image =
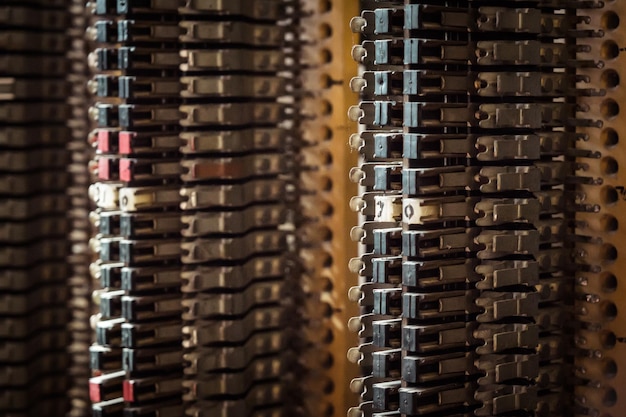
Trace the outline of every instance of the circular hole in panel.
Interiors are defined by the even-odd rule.
[[[601,49],[601,57],[604,59],[614,59],[618,56],[620,51],[618,46],[617,43],[611,40],[607,40],[602,44]]]
[[[619,25],[620,23],[620,19],[618,15],[614,12],[612,11],[608,11],[603,14],[603,15],[601,20],[603,28],[608,30],[612,30],[616,29]]]
[[[601,333],[600,337],[601,343],[604,349],[611,349],[615,347],[616,343],[616,337],[614,333],[610,331],[605,331]]]
[[[327,12],[331,10],[332,8],[332,1],[330,0],[320,0],[319,3],[319,11],[322,12]]]
[[[323,291],[328,292],[332,292],[334,288],[333,280],[328,277],[322,277],[323,282],[321,286],[322,286]]]
[[[618,310],[614,302],[606,301],[604,302],[603,302],[601,307],[602,313],[605,319],[609,321],[613,321],[617,316],[618,312]]]
[[[322,115],[329,115],[332,113],[333,109],[333,107],[331,102],[327,100],[322,100],[321,103],[321,111]]]
[[[320,78],[320,83],[322,88],[326,89],[330,88],[332,84],[332,80],[330,76],[327,74],[322,74]]]
[[[334,360],[333,355],[328,352],[326,352],[325,356],[322,360],[322,367],[325,369],[330,369],[334,364]]]
[[[335,387],[334,383],[332,380],[328,380],[324,385],[324,393],[328,395],[329,394],[330,394],[334,391]]]
[[[614,245],[608,244],[604,244],[602,248],[602,250],[603,256],[605,261],[607,261],[611,262],[616,260],[618,256],[618,252],[616,247]]]
[[[329,152],[324,155],[324,164],[327,165],[332,165],[333,161],[333,157],[331,153]]]
[[[333,133],[331,128],[325,125],[323,126],[322,127],[322,138],[327,141],[332,140],[333,136]]]
[[[615,204],[618,200],[619,196],[617,191],[614,187],[608,186],[607,186],[603,188],[601,192],[602,200],[604,204]]]
[[[617,279],[615,275],[611,273],[604,273],[601,279],[601,283],[603,291],[608,293],[613,292],[617,289],[618,283]]]
[[[316,166],[313,168],[320,169],[322,165],[326,165],[331,161],[332,163],[332,157],[330,153],[329,149],[319,149],[319,153],[318,158],[319,158],[316,162],[321,166]]]
[[[332,205],[330,204],[324,204],[322,209],[321,211],[324,216],[332,216],[334,213],[334,209]],[[331,186],[332,188],[332,185]]]
[[[320,57],[321,63],[326,64],[330,63],[332,60],[332,52],[328,49],[322,49],[320,52]]]
[[[601,82],[603,87],[607,89],[611,89],[617,87],[620,83],[620,79],[619,75],[616,70],[611,69],[607,69],[602,73],[601,78]]]
[[[617,365],[615,361],[611,359],[605,360],[603,372],[605,378],[610,379],[614,378],[616,376],[617,372]]]
[[[332,257],[326,252],[323,252],[319,257],[323,259],[316,258],[318,259],[315,259],[316,263],[319,262],[322,264],[322,267],[328,267],[325,265],[332,265],[333,261]]]
[[[329,268],[333,265],[334,261],[332,257],[332,256],[328,255],[324,261],[323,266],[327,268]]]
[[[319,33],[321,38],[323,39],[328,38],[332,36],[332,28],[329,24],[325,23],[322,23],[319,28]]]
[[[334,339],[334,335],[333,332],[329,329],[327,329],[327,331],[323,338],[322,339],[324,343],[324,344],[328,344],[332,343]]]
[[[328,180],[324,182],[322,189],[323,191],[327,191],[327,192],[331,191],[333,187],[333,183],[331,179],[329,178],[326,179]]]
[[[619,227],[619,224],[618,219],[611,215],[604,215],[602,218],[601,223],[604,230],[604,231],[609,232],[613,232],[617,231]]]
[[[619,167],[619,165],[615,158],[609,157],[603,157],[601,163],[602,172],[606,175],[613,175],[617,174]]]
[[[332,232],[329,227],[324,226],[320,226],[318,230],[319,231],[319,235],[322,240],[327,241],[331,239],[332,239]]]
[[[615,405],[617,400],[617,394],[614,388],[608,388],[605,390],[605,394],[602,401],[604,406],[607,407],[611,407]]]
[[[609,148],[613,147],[617,145],[619,141],[619,135],[615,130],[611,128],[607,128],[602,131],[601,136],[602,141],[605,147]]]
[[[611,99],[607,99],[602,102],[601,107],[601,112],[603,116],[607,119],[611,119],[618,115],[620,110],[618,103],[615,100]]]
[[[321,189],[327,191],[332,189],[332,180],[328,177],[322,177],[320,180]]]
[[[323,303],[322,309],[323,307],[323,313],[324,317],[328,319],[332,317],[333,317],[334,312],[332,306],[327,303]]]

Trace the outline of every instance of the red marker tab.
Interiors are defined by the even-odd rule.
[[[97,133],[97,145],[98,151],[105,153],[114,153],[117,147],[115,142],[116,140],[116,136],[115,132],[103,129],[99,129]]]
[[[123,385],[123,397],[126,402],[133,402],[135,401],[134,388],[134,382],[136,381],[130,380],[124,380]]]
[[[119,169],[119,177],[121,181],[125,181],[129,182],[132,181],[133,177],[133,160],[131,159],[122,159],[120,160]]]
[[[98,380],[93,380],[93,377],[89,382],[89,390],[90,400],[95,403],[103,401],[101,399],[101,393],[100,384]]]
[[[97,136],[98,150],[102,152],[109,152],[110,150],[110,142],[109,131],[105,130],[99,130],[97,134]]]
[[[133,153],[132,146],[133,139],[137,136],[135,132],[124,131],[119,133],[119,152],[122,154],[129,154]]]
[[[112,178],[110,177],[111,171],[111,164],[112,160],[108,158],[102,158],[98,160],[98,175],[99,179],[105,180],[109,180]]]

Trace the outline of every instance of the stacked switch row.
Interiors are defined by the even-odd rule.
[[[532,415],[556,416],[566,412],[562,402],[568,386],[565,378],[568,358],[564,346],[573,329],[567,326],[572,313],[565,303],[571,296],[572,277],[566,240],[565,187],[574,181],[573,144],[579,138],[573,128],[598,124],[582,115],[587,109],[572,103],[572,96],[603,94],[597,90],[576,86],[586,81],[569,71],[577,50],[569,40],[591,34],[576,30],[580,18],[567,11],[565,2],[540,0],[523,3],[478,1],[424,2],[382,6],[362,13],[351,25],[366,38],[352,53],[367,69],[352,85],[363,95],[360,106],[349,111],[366,129],[351,142],[361,150],[366,162],[351,173],[367,190],[354,204],[367,218],[353,234],[368,248],[359,265],[367,282],[361,286],[361,304],[365,310],[359,324],[365,343],[360,347],[366,374],[360,410],[363,415],[452,416]],[[578,66],[595,65],[593,61],[579,61]],[[578,8],[594,7],[583,1]]]
[[[401,273],[402,263],[401,248],[389,246],[384,236],[385,231],[396,231],[396,243],[400,237],[401,224],[402,190],[401,186],[402,164],[402,127],[363,119],[363,106],[371,105],[374,112],[383,104],[382,100],[395,100],[402,103],[402,91],[391,92],[393,86],[390,76],[402,76],[403,66],[402,58],[380,62],[374,50],[366,50],[370,46],[402,43],[402,32],[396,33],[378,29],[376,21],[387,18],[388,13],[403,14],[403,6],[395,6],[362,11],[360,17],[353,18],[350,25],[353,32],[361,33],[365,40],[362,44],[352,47],[352,57],[363,65],[365,70],[361,76],[351,79],[351,87],[353,91],[361,94],[361,109],[353,105],[348,114],[351,119],[365,125],[362,133],[351,135],[350,146],[362,154],[363,163],[349,172],[351,180],[359,183],[365,191],[350,200],[351,208],[361,213],[364,222],[351,230],[351,239],[364,244],[364,253],[358,258],[351,260],[351,270],[359,273],[361,286],[351,289],[351,299],[358,300],[362,315],[350,319],[349,327],[358,333],[361,342],[358,348],[352,349],[349,356],[356,356],[363,376],[352,381],[351,388],[360,394],[361,402],[360,406],[349,411],[348,416],[372,416],[373,411],[398,410],[398,404],[381,404],[380,389],[386,387],[397,392],[401,383],[399,370],[385,368],[385,362],[391,359],[400,360],[401,353],[399,340],[388,339],[382,328],[398,333],[401,327]],[[396,183],[389,183],[387,179],[393,179]]]
[[[288,166],[285,155],[287,106],[281,99],[286,93],[285,27],[282,23],[286,16],[286,2],[278,0],[255,2],[238,1],[216,5],[188,2],[195,5],[180,9],[181,72],[181,114],[182,176],[182,307],[184,359],[184,388],[185,416],[198,417],[283,416],[286,397],[286,376],[289,372],[288,338],[285,329],[285,272],[287,253],[286,232],[279,228],[286,222],[286,184],[284,179]]]
[[[96,322],[97,343],[91,349],[92,367],[91,394],[95,416],[210,416],[281,415],[285,398],[285,378],[289,365],[283,301],[287,245],[285,230],[287,185],[284,176],[289,166],[283,153],[287,138],[285,121],[291,111],[283,98],[287,90],[284,18],[288,12],[287,1],[262,1],[251,6],[237,1],[218,5],[183,1],[133,2],[103,0],[93,3],[94,21],[88,32],[95,46],[89,61],[96,73],[88,85],[97,99],[91,112],[97,127],[90,140],[98,147],[94,169],[98,178],[91,191],[99,208],[93,217],[99,231],[94,243],[100,258],[92,268],[104,288],[96,294],[101,309]]]
[[[65,192],[69,178],[66,168],[69,161],[66,146],[70,139],[70,130],[64,125],[71,112],[65,102],[70,89],[65,80],[68,69],[65,57],[69,42],[65,32],[69,23],[66,1],[2,1],[0,9],[0,318],[0,416],[62,415],[68,411],[68,402],[65,395],[68,385],[67,369],[69,362],[67,351],[69,339],[66,327],[69,317],[67,283],[69,271],[66,264],[69,246],[65,240],[69,229],[66,214],[68,204]]]
[[[90,349],[92,374],[90,392],[94,416],[182,416],[182,373],[180,269],[180,204],[179,109],[179,28],[176,2],[163,2],[157,7],[143,6],[144,2],[98,1],[91,4],[92,19],[87,34],[93,46],[89,58],[92,74],[88,87],[95,101],[89,112],[95,127],[88,139],[97,150],[91,167],[95,182],[89,190],[98,208],[91,215],[97,233],[91,243],[99,258],[91,266],[93,277],[100,279],[101,289],[93,293],[100,310],[93,320],[96,332],[96,342]]]

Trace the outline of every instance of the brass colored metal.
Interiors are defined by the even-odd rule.
[[[581,29],[604,30],[604,37],[585,38],[582,43],[590,46],[588,52],[578,54],[578,60],[592,60],[603,64],[596,67],[579,69],[579,74],[589,78],[589,86],[605,90],[605,95],[579,98],[578,103],[588,108],[586,118],[602,121],[602,128],[582,127],[579,132],[589,136],[587,141],[578,141],[576,148],[598,154],[599,158],[578,158],[585,168],[576,174],[580,176],[601,180],[578,185],[578,197],[584,206],[595,207],[595,211],[577,213],[577,235],[590,237],[593,241],[576,247],[577,260],[587,271],[576,274],[576,312],[578,320],[588,328],[577,332],[576,345],[580,349],[576,362],[576,370],[584,382],[575,389],[575,401],[583,407],[587,414],[614,417],[621,416],[626,405],[626,320],[624,304],[626,297],[626,258],[624,254],[626,234],[626,169],[620,169],[620,165],[626,166],[626,149],[619,141],[626,138],[626,124],[620,111],[626,111],[626,91],[621,83],[626,79],[626,73],[622,70],[626,62],[626,56],[620,47],[626,45],[625,4],[621,2],[604,2],[604,8],[579,11],[579,15],[589,16],[588,25],[580,24]]]
[[[328,384],[324,398],[316,403],[309,402],[313,415],[343,417],[350,406],[356,403],[358,397],[349,390],[349,381],[357,375],[358,369],[345,355],[349,348],[359,345],[356,334],[347,330],[348,319],[358,314],[358,306],[347,299],[348,289],[357,284],[357,277],[346,268],[346,260],[357,256],[357,245],[349,239],[349,228],[357,222],[357,217],[347,203],[349,197],[357,194],[356,186],[348,180],[347,171],[356,164],[358,154],[348,147],[349,135],[356,130],[356,125],[348,121],[345,115],[348,108],[356,103],[358,97],[350,90],[350,79],[356,75],[358,68],[347,52],[359,39],[347,30],[351,18],[358,14],[359,2],[355,0],[307,2],[306,7],[311,8],[314,13],[301,22],[308,43],[304,59],[311,64],[305,69],[303,80],[310,95],[305,101],[305,114],[316,115],[315,119],[303,120],[302,130],[307,146],[302,149],[303,158],[311,163],[311,169],[302,173],[303,188],[316,189],[317,198],[304,201],[304,215],[315,220],[308,229],[314,232],[302,238],[311,240],[311,249],[305,249],[305,280],[310,280],[311,286],[322,289],[320,301],[328,307],[328,314],[320,324],[329,335],[324,347],[332,356],[332,361],[323,372],[323,381]],[[320,339],[323,333],[321,328],[316,330],[316,340]]]

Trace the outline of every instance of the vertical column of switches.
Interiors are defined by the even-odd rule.
[[[392,122],[405,128],[402,143],[403,164],[402,175],[402,286],[403,319],[400,339],[402,351],[401,366],[402,388],[388,394],[393,395],[402,415],[417,416],[438,413],[443,416],[470,416],[479,402],[473,397],[478,388],[476,381],[478,375],[475,348],[480,344],[473,334],[479,309],[475,302],[479,294],[475,286],[480,277],[474,270],[478,263],[474,238],[481,231],[476,228],[473,203],[481,198],[469,199],[468,190],[475,189],[480,174],[475,168],[475,138],[469,133],[474,121],[472,93],[474,76],[467,65],[476,61],[477,47],[469,33],[476,30],[477,11],[467,2],[449,2],[447,8],[431,1],[424,4],[406,1],[402,20],[405,33],[404,42],[397,47],[405,65],[401,80],[405,100],[402,106],[396,106],[397,115]]]
[[[285,330],[284,289],[287,245],[284,232],[286,187],[282,177],[289,165],[284,153],[286,136],[282,122],[288,109],[281,99],[285,94],[284,28],[279,22],[285,17],[284,1],[253,2],[235,1],[215,4],[192,2],[180,9],[182,92],[181,116],[182,168],[182,263],[184,374],[185,415],[197,417],[221,416],[228,417],[255,415],[282,416],[286,389],[284,376],[289,373],[288,334]]]
[[[89,383],[89,395],[94,416],[122,416],[123,404],[122,386],[125,373],[122,368],[121,325],[124,321],[121,315],[121,273],[122,264],[119,260],[119,256],[100,249],[102,245],[109,250],[113,238],[117,244],[120,240],[118,236],[109,234],[106,219],[103,227],[106,234],[101,233],[100,219],[119,214],[118,192],[122,184],[100,179],[107,174],[104,169],[100,174],[99,160],[93,158],[88,165],[91,184],[88,192],[96,209],[90,214],[93,235],[89,242],[90,247],[94,253],[93,260],[89,267],[91,276],[95,281],[93,287],[94,314],[91,319],[91,325],[95,333],[95,343],[89,347],[91,376]],[[106,73],[119,74],[116,63],[110,59],[116,59],[117,28],[114,21],[115,5],[100,2],[87,4],[86,13],[88,18],[87,27],[89,77],[94,77],[92,81],[88,81],[89,94],[88,103],[95,101],[97,106],[105,106],[104,100],[118,103],[122,100],[111,97],[114,92],[99,91],[98,78],[106,78]],[[100,158],[109,151],[114,155],[117,151],[119,128],[117,124],[108,124],[106,118],[99,120],[98,107],[89,108],[90,130],[85,141],[95,149],[95,158]],[[105,297],[105,305],[113,303],[112,295],[117,297],[118,307],[116,312],[106,311],[99,313],[101,296]]]
[[[486,416],[509,413],[530,414],[539,406],[541,413],[557,411],[561,384],[561,352],[550,344],[563,316],[553,316],[552,306],[562,300],[567,277],[557,272],[562,267],[565,226],[562,214],[562,187],[573,167],[560,160],[572,139],[565,131],[576,117],[576,106],[563,101],[573,92],[574,78],[565,71],[572,53],[563,40],[576,23],[571,17],[556,11],[560,4],[529,2],[524,9],[514,2],[501,2],[496,6],[481,1],[452,2],[446,7],[407,1],[404,10],[404,105],[388,107],[399,115],[390,122],[404,127],[402,185],[402,248],[403,262],[402,389],[386,392],[399,400],[402,415],[427,415],[431,413]]]
[[[70,89],[65,79],[68,68],[65,54],[69,44],[66,34],[69,18],[64,1],[8,1],[0,3],[0,341],[0,416],[63,415],[68,411],[67,391],[68,385],[67,368],[69,364],[67,322],[69,318],[67,283],[69,272],[66,263],[69,246],[66,241],[68,226],[66,215],[68,204],[65,192],[69,178],[66,168],[69,161],[66,146],[70,139],[70,131],[65,125],[71,111],[65,102]]]
[[[621,70],[625,57],[623,50],[625,4],[617,2],[595,2],[596,8],[577,10],[579,30],[586,38],[578,39],[577,69],[581,90],[603,93],[579,95],[577,103],[588,108],[589,117],[599,120],[599,124],[592,126],[579,126],[577,132],[585,139],[577,142],[576,157],[580,168],[576,189],[576,259],[577,263],[575,309],[577,321],[575,370],[577,379],[574,395],[575,412],[577,416],[599,415],[608,417],[620,415],[626,403],[623,387],[626,375],[624,335],[624,284],[623,273],[625,264],[623,244],[624,222],[624,158],[622,138],[626,132],[623,120],[624,92],[621,82],[624,76]]]
[[[483,403],[475,415],[488,415],[512,412],[535,413],[539,415],[559,415],[563,410],[566,363],[564,344],[569,320],[565,303],[570,295],[571,275],[564,271],[567,267],[566,238],[569,232],[564,215],[564,184],[572,178],[573,166],[562,159],[575,139],[570,132],[578,107],[566,102],[575,92],[575,77],[566,71],[573,54],[564,39],[576,29],[576,20],[562,11],[558,3],[540,1],[531,8],[520,9],[511,4],[496,8],[479,7],[476,11],[477,39],[489,39],[492,43],[478,42],[478,56],[491,56],[486,61],[479,58],[475,65],[480,72],[473,78],[478,108],[475,147],[481,185],[473,208],[479,233],[476,237],[478,265],[474,270],[482,276],[476,286],[480,293],[476,303],[480,310],[473,335],[479,342],[475,365],[480,373],[475,399]],[[514,32],[519,45],[535,45],[538,50],[512,62],[497,55],[497,50]],[[506,118],[505,113],[514,109],[516,117]],[[535,115],[527,112],[534,108]]]
[[[180,90],[178,37],[180,33],[177,11],[180,1],[163,1],[157,5],[123,1],[99,1],[92,4],[94,18],[88,34],[96,47],[89,57],[94,73],[88,85],[96,101],[89,113],[97,127],[92,136],[97,148],[93,169],[98,181],[91,190],[99,210],[92,214],[99,230],[94,240],[100,260],[92,267],[100,279],[103,289],[94,294],[101,309],[96,321],[96,344],[91,349],[91,360],[94,377],[89,381],[94,416],[180,416],[182,412],[182,375],[180,265],[180,197],[179,118]]]
[[[373,412],[395,412],[399,407],[397,391],[400,387],[402,292],[401,284],[402,246],[401,242],[402,178],[402,125],[394,123],[398,118],[397,110],[403,100],[402,71],[403,6],[389,4],[362,11],[361,16],[351,19],[351,30],[362,34],[364,41],[352,49],[353,58],[364,66],[364,73],[351,81],[352,90],[361,94],[360,106],[349,109],[349,116],[364,125],[364,130],[350,138],[351,146],[361,152],[363,162],[350,172],[351,179],[363,186],[364,192],[351,200],[351,207],[362,214],[364,221],[351,231],[352,238],[365,246],[364,255],[351,261],[351,269],[360,275],[361,285],[350,290],[350,298],[359,303],[362,314],[350,320],[349,327],[358,333],[362,341],[360,346],[351,350],[348,356],[356,356],[364,375],[352,381],[351,388],[361,395],[361,404],[349,412],[350,416],[371,416]]]

